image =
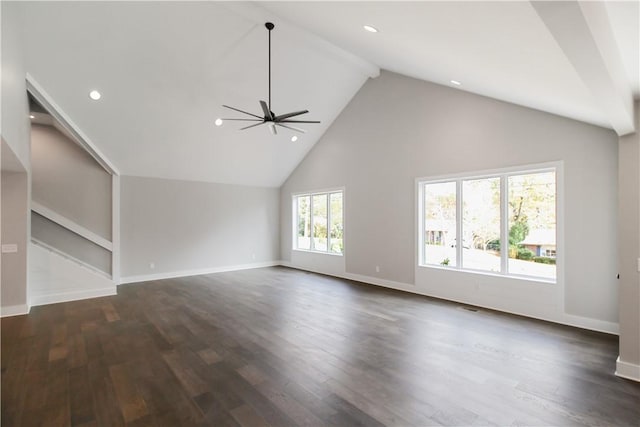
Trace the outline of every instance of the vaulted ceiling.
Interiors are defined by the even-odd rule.
[[[27,70],[32,78],[111,161],[122,174],[275,187],[280,186],[369,77],[376,78],[380,68],[610,128],[624,134],[629,101],[640,92],[638,65],[638,2],[627,2],[580,6],[575,2],[566,2],[562,26],[553,21],[556,11],[541,3],[518,2],[24,2]],[[221,107],[224,103],[261,115],[258,100],[267,100],[267,20],[277,24],[272,36],[272,109],[276,114],[303,109],[311,110],[304,118],[322,120],[320,125],[303,125],[308,132],[292,143],[293,132],[283,129],[274,137],[264,125],[239,132],[240,123],[226,122],[220,127],[213,125],[217,117],[242,117]],[[97,102],[89,99],[88,92],[97,88],[104,96]],[[363,31],[365,23],[380,29],[376,34]],[[451,80],[461,81],[461,86],[452,86]]]

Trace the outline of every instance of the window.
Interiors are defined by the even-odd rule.
[[[310,240],[311,242],[311,212],[310,208],[311,204],[310,200],[311,200],[310,196],[301,196],[297,198],[297,232],[296,247],[300,249],[311,249]]]
[[[500,178],[496,177],[462,181],[462,247],[464,255],[462,259],[462,268],[496,272],[500,272],[500,257],[492,254],[488,257],[486,249],[488,243],[500,239]]]
[[[447,179],[418,181],[419,194],[420,266],[435,266],[496,274],[526,277],[555,282],[556,278],[557,187],[556,182],[556,167],[513,170],[476,176],[472,175]]]
[[[330,191],[320,193],[293,195],[293,202],[294,219],[295,228],[294,245],[295,249],[342,255],[344,247],[343,242],[343,191]]]
[[[453,266],[457,266],[456,257],[456,236],[457,232],[456,225],[456,182],[426,184],[423,186],[424,198],[424,206],[425,262],[429,264],[437,264]]]

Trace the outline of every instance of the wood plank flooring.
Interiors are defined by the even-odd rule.
[[[117,296],[33,308],[29,315],[2,319],[2,358],[1,422],[3,426],[326,426],[537,425],[640,426],[640,384],[614,377],[617,337],[557,325],[484,310],[471,312],[456,304],[280,267],[276,267],[119,286]]]

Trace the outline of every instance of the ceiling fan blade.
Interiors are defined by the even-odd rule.
[[[319,121],[311,121],[293,120],[281,120],[283,121],[279,121],[279,123],[317,123],[315,124],[322,123]]]
[[[306,131],[300,128],[283,124],[280,122],[278,122],[274,123],[278,126],[280,126],[291,130],[303,133],[306,133]]]
[[[257,121],[255,122],[261,121],[265,121],[262,119],[248,119],[230,118],[221,118],[222,121]]]
[[[261,119],[263,118],[259,116],[242,110],[226,105],[223,105],[223,107],[243,113],[257,118]]]
[[[277,135],[277,131],[276,128],[275,123],[271,122],[272,123],[269,123],[270,130],[273,135]]]
[[[239,130],[243,130],[258,126],[259,126],[265,123],[266,122],[261,122],[259,123],[253,124],[242,128]]]
[[[259,101],[266,118],[268,118],[268,120],[273,120],[273,116],[266,102],[261,100],[262,101]]]
[[[308,113],[310,111],[306,110],[301,110],[303,111],[298,111],[284,114],[274,117],[274,119],[273,120],[277,122],[287,118],[296,116]]]

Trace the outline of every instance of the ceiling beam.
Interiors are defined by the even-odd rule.
[[[297,40],[299,40],[320,52],[324,52],[337,58],[353,65],[368,77],[375,78],[379,76],[380,72],[380,68],[376,65],[354,54],[343,49],[289,21],[276,15],[270,11],[254,3],[229,1],[219,3],[239,15],[257,24],[263,24],[268,21],[276,23],[284,24],[295,32]]]
[[[51,116],[59,124],[55,128],[63,133],[87,152],[111,175],[120,175],[119,171],[116,167],[89,138],[53,100],[53,99],[36,81],[29,73],[27,73],[26,80],[28,91],[34,98]]]
[[[635,131],[632,91],[620,55],[613,33],[604,2],[552,1],[530,1],[532,5],[592,95],[595,101],[603,110],[609,122],[618,135],[624,135]]]

